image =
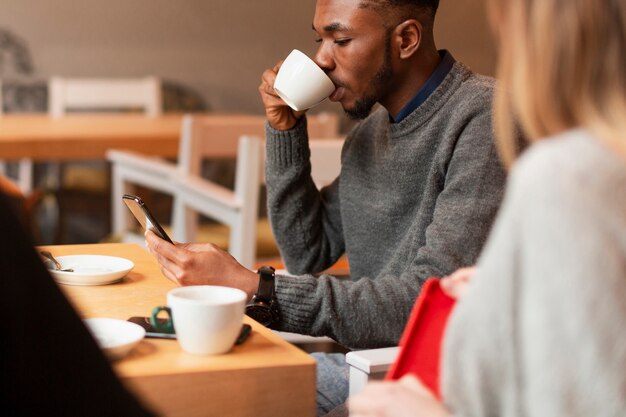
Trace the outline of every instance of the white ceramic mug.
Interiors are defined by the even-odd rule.
[[[305,54],[295,48],[287,57],[280,68],[275,80],[274,89],[279,96],[293,109],[297,111],[305,110],[314,106],[319,103],[332,94],[335,89],[333,82],[317,64]]]
[[[179,343],[183,350],[189,353],[203,355],[225,353],[231,349],[241,329],[247,295],[239,289],[227,287],[202,285],[174,288],[167,293],[167,306],[156,307],[152,312],[151,321],[154,327],[163,328],[173,325]],[[157,320],[157,314],[161,311],[165,311],[171,316],[167,323],[162,323]]]

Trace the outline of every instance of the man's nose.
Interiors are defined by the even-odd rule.
[[[327,73],[333,70],[335,66],[332,56],[328,51],[323,42],[318,49],[313,59],[316,64]]]

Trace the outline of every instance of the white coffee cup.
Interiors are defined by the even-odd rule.
[[[305,110],[314,106],[319,103],[332,94],[335,89],[333,82],[317,64],[305,54],[295,48],[287,57],[280,68],[275,80],[274,89],[279,96],[293,109],[297,111]]]
[[[179,343],[183,350],[191,354],[205,355],[225,353],[231,349],[241,330],[247,296],[244,292],[238,289],[227,287],[202,285],[174,288],[167,293],[167,307],[163,306],[157,307],[152,311],[152,322],[155,327],[163,328],[173,324]],[[162,310],[167,311],[171,318],[164,324],[157,321],[156,316]]]

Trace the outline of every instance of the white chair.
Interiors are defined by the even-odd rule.
[[[195,234],[197,226],[197,214],[203,214],[219,222],[228,226],[230,230],[229,251],[241,264],[248,268],[253,268],[255,263],[256,233],[261,176],[263,148],[263,142],[259,137],[251,136],[241,136],[238,143],[236,167],[236,176],[234,190],[223,187],[199,176],[181,173],[175,173],[174,180],[177,191],[174,201],[174,211],[173,228],[175,239],[184,241],[195,240]]]
[[[347,352],[346,357],[346,361],[350,367],[349,370],[349,392],[350,396],[356,394],[362,390],[369,381],[374,380],[380,380],[384,378],[391,365],[395,360],[399,351],[399,347],[390,347],[388,348],[373,349]]]
[[[184,222],[190,217],[185,212],[189,209],[217,220],[230,227],[229,252],[243,265],[251,269],[255,266],[256,226],[258,219],[258,211],[259,191],[263,176],[264,148],[260,139],[244,136],[240,141],[237,162],[235,190],[231,191],[199,177],[186,174],[177,174],[176,179],[178,192],[175,204],[174,230],[197,230]],[[341,168],[340,154],[344,139],[311,139],[309,142],[311,154],[312,175],[318,187],[328,184],[338,176]]]
[[[174,240],[185,241],[195,240],[199,213],[230,226],[229,252],[247,267],[253,267],[255,258],[256,230],[254,226],[257,220],[259,188],[262,176],[263,146],[256,144],[255,139],[265,136],[265,118],[261,116],[233,116],[186,116],[182,124],[178,163],[172,164],[156,158],[150,158],[131,152],[112,150],[107,153],[107,158],[113,163],[113,185],[112,190],[113,212],[113,233],[124,235],[126,241],[133,241],[126,232],[134,222],[120,200],[122,194],[132,192],[132,185],[141,185],[173,196],[174,201],[172,227]],[[235,191],[201,178],[200,171],[202,160],[218,158],[237,159]],[[308,117],[309,132],[314,136],[336,137],[338,128],[338,117],[331,113]],[[143,242],[143,237],[138,238],[137,242]],[[240,141],[241,136],[246,136],[245,140]],[[260,154],[256,155],[258,146]]]
[[[51,117],[62,117],[68,113],[87,112],[138,111],[150,118],[162,114],[161,83],[157,77],[151,76],[132,78],[108,78],[62,77],[50,77],[48,84],[48,109]],[[86,205],[85,209],[105,217],[105,229],[108,234],[110,220],[109,207],[106,195],[110,181],[108,169],[101,161],[62,163],[61,165],[50,164],[47,179],[51,188],[58,189],[59,219],[55,241],[61,242],[66,239],[68,211],[78,205]]]
[[[138,109],[149,117],[153,117],[162,113],[161,86],[160,80],[156,77],[151,76],[138,78],[71,78],[54,76],[49,81],[48,100],[49,114],[53,117],[60,117],[68,112],[77,111],[101,111],[105,110],[114,111],[133,109]]]
[[[180,214],[176,213],[180,206],[177,202],[179,184],[175,179],[176,175],[200,176],[202,163],[204,159],[237,158],[238,140],[241,135],[247,134],[259,136],[264,132],[265,119],[260,116],[196,116],[186,115],[181,126],[181,139],[179,145],[179,155],[177,164],[168,162],[160,158],[148,157],[138,153],[120,150],[111,150],[107,152],[107,158],[112,164],[112,233],[122,236],[125,241],[143,242],[143,238],[129,233],[135,221],[122,203],[121,196],[126,193],[133,193],[134,186],[141,186],[174,196],[173,218],[179,220],[180,227],[174,227],[172,238],[183,242],[196,236],[194,228],[197,224],[197,214],[186,210]]]

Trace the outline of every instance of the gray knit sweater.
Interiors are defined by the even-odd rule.
[[[457,62],[442,83],[421,106],[399,123],[391,124],[386,109],[380,108],[355,128],[348,137],[342,153],[342,170],[338,179],[319,193],[311,180],[306,122],[300,122],[290,131],[277,131],[268,126],[266,174],[270,220],[283,257],[290,273],[303,274],[319,272],[330,266],[345,252],[349,260],[352,280],[342,280],[326,275],[317,278],[309,275],[294,277],[279,276],[275,284],[283,320],[277,329],[314,335],[327,335],[347,346],[360,348],[389,346],[397,343],[412,306],[424,280],[431,276],[440,276],[475,262],[485,240],[500,202],[505,178],[493,144],[490,112],[493,87],[491,79],[474,74]]]
[[[504,203],[468,291],[453,312],[444,343],[443,379],[444,397],[449,408],[458,416],[505,417],[544,416],[554,417],[625,416],[626,412],[626,242],[626,162],[584,131],[571,131],[556,138],[534,145],[517,164],[511,175]]]

